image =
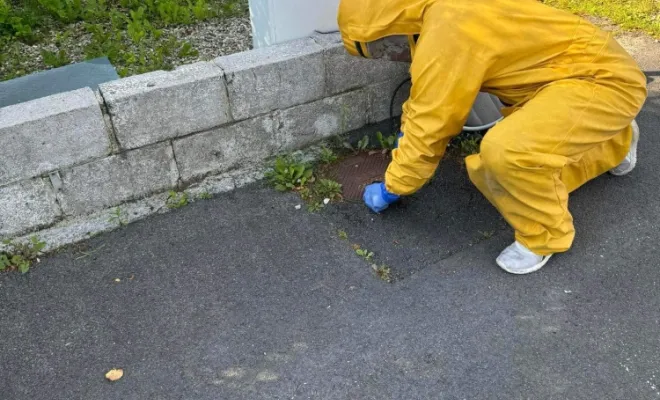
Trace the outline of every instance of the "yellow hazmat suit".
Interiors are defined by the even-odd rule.
[[[506,118],[487,133],[481,145],[480,153],[465,159],[470,179],[515,230],[517,240],[538,255],[548,255],[569,250],[574,238],[573,220],[568,208],[568,194],[583,184],[617,166],[627,154],[632,138],[631,124],[647,98],[646,79],[636,63],[611,36],[581,18],[545,5],[534,0],[341,0],[338,21],[346,49],[353,55],[369,56],[368,44],[383,38],[404,35],[409,38],[412,59],[411,70],[412,85],[410,97],[403,106],[402,125],[403,134],[386,174],[385,186],[392,194],[407,195],[419,190],[433,175],[451,139],[461,132],[479,91],[491,93],[510,106],[502,111]]]

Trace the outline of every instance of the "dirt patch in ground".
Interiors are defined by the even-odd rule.
[[[373,182],[384,181],[384,176],[392,157],[389,152],[375,151],[369,152],[360,152],[356,154],[349,155],[337,162],[328,166],[323,173],[325,176],[338,182],[342,185],[342,194],[345,201],[360,201],[365,187]]]

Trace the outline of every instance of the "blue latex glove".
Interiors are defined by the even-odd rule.
[[[374,212],[379,213],[388,208],[390,204],[394,203],[400,199],[400,196],[388,192],[385,187],[385,183],[374,183],[366,186],[363,198],[366,205]]]

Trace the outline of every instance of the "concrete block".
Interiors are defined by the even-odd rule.
[[[221,173],[237,167],[243,164],[250,164],[260,161],[273,154],[276,147],[275,142],[275,122],[272,116],[263,116],[244,121],[228,126],[173,141],[174,151],[181,175],[182,181],[189,181],[213,173]]]
[[[410,65],[406,63],[366,59],[349,55],[342,44],[341,37],[337,32],[332,34],[318,34],[313,36],[314,40],[323,47],[324,61],[326,73],[325,79],[326,95],[332,95],[358,88],[377,82],[388,81],[396,81],[401,82],[409,76]]]
[[[100,209],[115,206],[123,202],[142,198],[152,193],[173,188],[177,185],[178,173],[171,146],[167,144],[160,144],[109,157],[102,160],[61,171],[62,189],[57,194],[61,206],[66,215],[76,215],[87,214]]]
[[[109,152],[110,143],[99,104],[92,90],[88,88],[54,95],[6,107],[0,109],[0,148],[2,152],[0,159],[0,185],[37,176],[59,168],[67,167],[101,157]]]
[[[363,126],[367,123],[367,93],[362,89],[337,96],[329,97],[319,101],[291,108],[277,113],[276,116],[278,121],[277,142],[280,146],[278,150],[294,150],[331,136],[345,133]]]
[[[100,90],[108,106],[119,144],[124,149],[132,149],[196,132],[207,130],[231,121],[224,77],[221,69],[210,62],[201,62],[184,66],[171,72],[160,71],[139,75],[100,85]]]
[[[395,92],[402,82],[391,80],[370,85],[366,87],[367,95],[368,93],[369,113],[368,123],[376,123],[390,119],[390,107],[393,96],[394,98],[394,104],[392,108],[393,116],[397,117],[401,115],[404,102],[409,98],[411,85],[409,81],[400,87],[395,96]]]
[[[57,205],[55,196],[50,185],[46,179],[37,178],[6,186],[0,187],[0,237],[10,237],[52,224],[61,213]]]
[[[282,109],[320,99],[324,96],[324,68],[322,47],[310,38],[306,38],[217,58],[214,62],[223,69],[226,77],[232,115],[236,121],[249,118],[278,109]]]

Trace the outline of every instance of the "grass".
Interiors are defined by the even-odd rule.
[[[544,3],[552,6],[570,11],[577,14],[595,16],[605,18],[627,30],[639,30],[660,38],[660,3],[656,0],[545,0]]]
[[[164,33],[163,28],[191,25],[211,19],[247,15],[247,0],[242,0],[0,0],[0,81],[22,76],[38,70],[62,66],[71,62],[71,49],[82,47],[85,60],[106,56],[117,69],[120,77],[162,69],[166,70],[173,69],[173,60],[197,57],[198,53],[191,44]],[[35,55],[25,52],[28,45],[37,47],[42,60],[35,63]]]

